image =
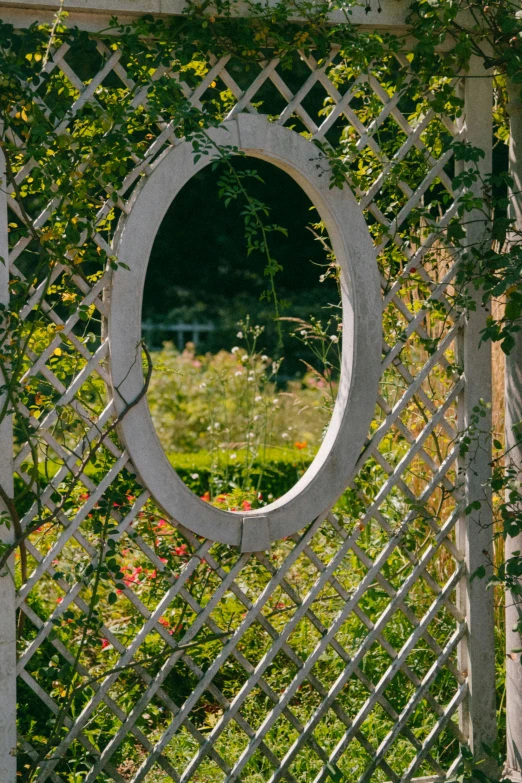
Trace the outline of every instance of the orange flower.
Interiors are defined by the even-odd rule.
[[[300,450],[302,450],[306,448],[307,446],[307,442],[305,441],[301,442],[296,442],[294,443],[294,447]]]

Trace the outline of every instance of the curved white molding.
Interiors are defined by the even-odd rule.
[[[168,515],[197,534],[209,539],[240,547],[242,551],[259,551],[268,548],[270,542],[295,533],[329,509],[349,483],[369,429],[377,396],[382,342],[380,284],[374,249],[362,212],[348,187],[329,189],[328,162],[311,143],[296,133],[257,116],[240,114],[210,134],[217,144],[236,146],[248,155],[266,160],[286,171],[305,191],[324,221],[341,270],[343,314],[342,367],[338,395],[330,423],[321,447],[309,469],[288,493],[263,509],[239,513],[220,510],[201,500],[182,481],[171,466],[157,436],[145,397],[126,413],[120,425],[120,434],[143,484]],[[184,185],[212,160],[204,155],[195,165],[192,144],[184,141],[166,154],[152,173],[133,194],[131,211],[124,219],[115,241],[115,256],[130,269],[119,267],[114,273],[111,288],[108,326],[114,399],[118,414],[137,397],[144,385],[140,350],[142,297],[149,258],[156,235],[167,210]]]

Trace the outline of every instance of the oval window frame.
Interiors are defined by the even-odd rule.
[[[307,471],[287,493],[264,508],[242,513],[220,510],[202,500],[188,488],[170,464],[156,432],[145,395],[125,413],[117,428],[141,482],[165,513],[176,522],[202,537],[237,547],[244,552],[267,550],[271,542],[293,534],[327,512],[346,488],[353,475],[370,426],[377,398],[382,346],[382,311],[379,275],[374,247],[362,211],[349,188],[331,188],[328,159],[305,138],[258,115],[240,114],[207,133],[217,145],[237,148],[247,155],[270,162],[288,173],[305,191],[324,222],[341,271],[343,318],[342,363],[338,394],[327,432],[318,452]],[[140,355],[142,302],[146,273],[153,244],[164,216],[183,186],[213,159],[204,155],[195,163],[192,144],[184,140],[163,155],[133,193],[114,240],[114,253],[121,265],[112,274],[109,293],[108,324],[111,381],[114,404],[118,416],[142,393],[144,383]]]

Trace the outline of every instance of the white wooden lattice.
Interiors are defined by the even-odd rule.
[[[457,472],[459,431],[487,383],[487,368],[477,359],[478,327],[455,319],[448,299],[456,267],[450,254],[439,277],[427,259],[437,251],[438,233],[458,212],[450,176],[444,169],[453,151],[435,157],[426,140],[431,123],[442,122],[453,139],[477,138],[488,148],[487,129],[469,132],[470,114],[479,111],[481,89],[455,81],[454,90],[467,91],[465,119],[458,122],[432,113],[409,120],[401,107],[402,91],[393,93],[374,75],[360,75],[343,95],[335,86],[336,49],[320,67],[311,55],[301,55],[310,72],[298,89],[289,88],[276,60],[265,63],[246,89],[238,87],[228,59],[209,56],[209,69],[196,89],[181,85],[194,106],[218,79],[236,98],[230,113],[262,111],[256,100],[262,87],[270,84],[286,102],[276,122],[291,125],[300,121],[311,138],[328,142],[328,133],[340,119],[355,137],[354,158],[370,150],[376,163],[373,183],[356,194],[374,226],[379,252],[394,244],[402,264],[398,276],[382,279],[386,332],[383,344],[382,384],[374,427],[358,466],[373,478],[374,496],[358,491],[362,511],[357,519],[329,514],[265,554],[241,555],[183,530],[166,527],[175,544],[182,534],[193,552],[175,576],[166,567],[155,543],[141,531],[140,520],[151,502],[146,489],[112,512],[115,541],[137,549],[159,577],[155,601],[143,599],[139,581],[129,580],[120,596],[143,620],[130,642],[112,625],[109,604],[100,631],[116,652],[114,673],[88,684],[89,699],[79,714],[70,714],[51,760],[41,765],[38,781],[63,781],[63,760],[73,760],[78,743],[89,753],[92,765],[84,780],[145,781],[290,781],[435,779],[445,776],[458,755],[457,743],[486,735],[479,718],[491,695],[468,696],[475,637],[468,638],[473,622],[491,632],[484,596],[469,597],[465,574],[478,562],[483,545],[478,527],[470,537],[461,509],[480,484],[480,475],[465,482]],[[84,525],[93,508],[132,466],[116,441],[107,437],[102,448],[111,465],[97,486],[85,469],[80,479],[86,496],[77,514],[59,513],[60,529],[50,536],[34,534],[27,543],[35,568],[17,594],[17,605],[36,631],[17,661],[17,674],[41,707],[56,715],[60,709],[49,685],[39,681],[35,660],[55,655],[72,664],[75,654],[54,629],[67,610],[78,616],[89,612],[84,583],[65,580],[62,564],[75,559],[97,561],[99,553]],[[54,510],[62,480],[78,470],[93,438],[109,425],[114,412],[110,398],[101,417],[94,417],[79,396],[91,376],[109,384],[105,338],[93,351],[78,337],[79,307],[94,305],[102,317],[108,316],[103,294],[110,272],[91,285],[79,276],[73,278],[79,292],[78,311],[63,322],[51,302],[44,304],[45,316],[58,329],[41,355],[28,354],[27,376],[39,375],[51,384],[59,396],[57,404],[85,422],[85,434],[70,453],[53,433],[56,411],[36,419],[27,408],[20,411],[59,463],[43,495],[44,504]],[[101,39],[96,43],[104,65],[86,85],[69,65],[67,44],[53,53],[45,70],[61,73],[77,93],[58,129],[62,132],[87,102],[96,102],[110,73],[127,89],[135,88],[122,63],[122,51],[110,51]],[[406,245],[400,227],[435,181],[449,192],[448,208],[417,248]],[[144,159],[138,159],[113,200],[124,213],[137,180],[151,172],[168,145],[177,143],[173,120],[161,119]],[[448,313],[440,343],[431,356],[422,349],[432,332],[429,308],[419,308],[408,295],[408,278],[413,269]],[[413,181],[396,178],[402,197],[393,203],[383,193],[402,160],[419,152],[424,164]],[[77,357],[78,371],[66,385],[55,374],[51,358],[58,347]],[[312,89],[320,88],[331,101],[330,114],[313,117],[304,106]],[[167,657],[151,671],[145,659],[147,640],[158,637],[171,649]],[[391,161],[380,149],[379,130],[392,125],[403,139]],[[134,665],[137,686],[130,702],[119,688],[119,667]],[[92,716],[110,714],[112,728],[102,744],[88,732]],[[365,125],[355,107],[360,90],[373,96],[379,107]],[[170,606],[187,616],[179,639],[160,622]],[[30,602],[35,585],[46,585],[55,607],[48,612]],[[9,250],[10,273],[24,279],[17,262],[31,241],[25,238]],[[165,718],[161,730],[148,731],[144,715],[153,703]],[[32,480],[24,470],[29,448],[24,446],[15,457],[15,473],[26,483]],[[222,685],[227,667],[232,667],[242,687],[228,693]],[[408,446],[395,463],[387,442],[398,437]],[[424,547],[411,546],[410,531],[422,519]],[[205,573],[208,587],[201,596],[193,595],[191,579]],[[428,653],[432,665],[419,672],[415,654],[420,645]],[[395,648],[386,634],[391,625],[402,628],[402,646]],[[422,732],[413,729],[413,718],[424,710],[431,716]],[[87,681],[96,671],[96,661],[80,661],[80,672]],[[193,641],[214,637],[204,662]],[[181,699],[173,696],[173,682],[186,679],[190,686]],[[21,316],[28,318],[41,293],[34,289]],[[292,642],[307,637],[307,658],[297,655]],[[206,706],[217,719],[202,727],[199,713]],[[247,640],[257,639],[256,660],[246,658]],[[33,220],[42,227],[54,209],[52,204]],[[145,87],[133,97],[136,109],[148,99]],[[243,608],[225,625],[229,602]],[[111,254],[102,232],[90,240]],[[18,186],[31,174],[31,163],[16,175]],[[21,524],[30,525],[37,511],[35,506],[26,511]],[[20,741],[29,758],[38,754],[22,735]],[[370,587],[380,595],[377,607],[368,601]],[[98,223],[106,217],[113,203],[100,207]],[[312,695],[304,708],[298,696],[304,689]],[[392,556],[403,563],[397,574],[389,565]],[[466,361],[465,375],[449,367]],[[58,280],[64,268],[57,263],[51,275]],[[9,208],[19,215],[17,200],[9,199]],[[372,670],[371,659],[387,662]],[[434,437],[445,445],[437,454]],[[135,763],[126,765],[121,748]],[[342,740],[331,743],[332,729]],[[394,686],[405,694],[400,704]]]

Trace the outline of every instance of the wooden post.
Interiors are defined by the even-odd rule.
[[[506,591],[506,695],[507,747],[506,774],[512,780],[522,782],[522,675],[521,654],[512,651],[522,649],[522,635],[519,630],[522,619],[522,598]],[[509,459],[522,471],[522,332],[514,333],[515,346],[506,358],[505,381],[505,424],[506,446],[509,451]],[[510,217],[514,220],[514,230],[513,241],[521,242],[522,229],[522,106],[521,85],[509,84],[508,88],[510,101],[509,105],[510,129],[509,168],[513,183],[509,196]],[[507,561],[516,551],[522,552],[522,533],[514,537],[508,537],[505,542],[505,557]]]
[[[467,515],[463,514],[458,531],[459,546],[465,555],[468,574],[459,596],[460,607],[466,616],[469,630],[460,651],[459,662],[462,670],[467,671],[469,684],[469,696],[461,715],[462,728],[468,737],[471,750],[476,758],[484,757],[483,744],[490,745],[496,738],[495,659],[494,616],[493,592],[487,589],[486,579],[469,579],[479,567],[488,565],[488,553],[492,553],[492,515],[490,505],[490,494],[484,487],[491,473],[490,413],[486,411],[486,416],[480,419],[480,443],[473,445],[462,466],[465,470],[465,505],[477,500],[481,502],[481,508]],[[491,349],[488,343],[480,343],[480,333],[485,326],[489,310],[481,305],[480,295],[476,295],[476,312],[470,312],[461,338],[460,349],[465,373],[466,385],[459,413],[459,426],[461,430],[472,424],[476,407],[491,399]],[[465,106],[466,140],[486,153],[478,165],[483,176],[491,171],[492,159],[492,80],[477,57],[473,59],[469,71],[466,75],[464,92]],[[468,222],[466,244],[476,246],[484,240],[487,226],[478,210],[464,219]],[[480,195],[482,185],[478,181],[472,188]]]
[[[7,783],[16,783],[16,627],[15,590],[12,568],[6,566],[0,574],[0,781]],[[8,299],[8,283],[9,279],[8,264],[7,200],[4,157],[0,150],[0,304],[7,305]],[[13,497],[12,428],[11,417],[5,417],[0,423],[0,484],[9,497]],[[4,542],[13,541],[13,530],[0,525],[0,540]],[[4,381],[0,375],[0,385]],[[0,394],[0,407],[3,398]],[[5,509],[0,504],[0,511]]]

